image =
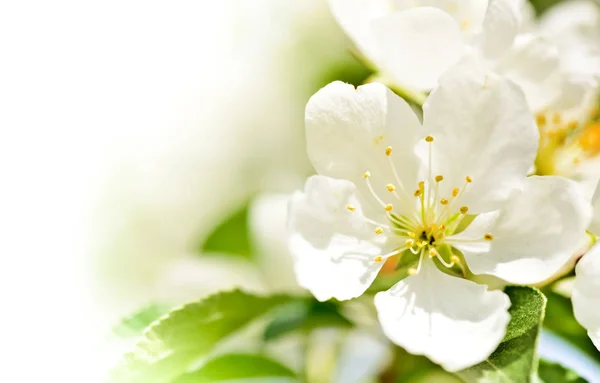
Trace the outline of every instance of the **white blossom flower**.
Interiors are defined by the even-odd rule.
[[[553,102],[540,109],[534,110],[541,135],[539,154],[536,160],[536,170],[538,174],[546,174],[561,175],[581,182],[585,189],[587,199],[591,197],[600,176],[600,122],[598,112],[598,102],[600,95],[600,7],[588,1],[579,0],[566,2],[549,9],[535,26],[539,33],[555,45],[558,53],[562,82],[554,83],[553,88],[544,90],[559,95]]]
[[[541,281],[550,276],[569,258],[585,231],[589,216],[575,183],[560,177],[526,177],[536,155],[538,132],[521,90],[509,80],[483,70],[474,60],[466,59],[445,74],[424,105],[423,125],[405,101],[380,84],[374,83],[357,88],[340,82],[331,83],[311,97],[306,110],[306,125],[309,157],[318,174],[307,181],[304,192],[297,192],[290,205],[290,247],[294,256],[297,281],[321,300],[333,298],[344,300],[359,296],[369,287],[386,261],[398,256],[414,261],[408,272],[409,276],[387,291],[378,293],[375,300],[383,330],[390,339],[412,353],[425,355],[451,372],[483,361],[496,347],[504,335],[509,316],[507,312],[510,303],[506,295],[463,278],[469,273],[494,275],[512,283],[527,284]],[[456,352],[458,342],[463,346]]]
[[[469,51],[477,51],[484,59],[494,60],[509,48],[519,30],[521,15],[519,9],[521,2],[516,0],[472,0],[465,1],[396,0],[329,0],[330,6],[334,15],[340,24],[369,60],[400,86],[422,90],[430,90],[435,86],[440,75]]]
[[[586,253],[576,266],[576,276],[572,295],[572,299],[575,315],[578,321],[588,330],[588,334],[598,349],[600,350],[600,312],[597,307],[600,307],[600,244],[596,244],[591,250]],[[596,235],[600,234],[600,182],[593,199],[594,210],[593,219],[590,229]]]

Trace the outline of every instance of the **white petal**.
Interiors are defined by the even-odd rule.
[[[548,41],[538,36],[528,35],[520,35],[513,46],[496,64],[494,68],[496,72],[505,76],[521,86],[525,94],[528,103],[534,112],[538,112],[547,107],[557,99],[563,91],[563,83],[561,82],[560,63],[557,49]]]
[[[422,90],[429,90],[436,86],[439,76],[463,55],[465,48],[460,29],[458,25],[450,15],[439,9],[428,7],[419,7],[386,16],[373,22],[373,31],[380,45],[380,60],[378,64],[382,66],[383,72],[392,77],[399,85]]]
[[[320,176],[313,176],[307,181],[304,193],[299,192],[293,196],[290,206],[290,219],[289,226],[290,234],[289,245],[295,261],[295,271],[299,284],[310,291],[319,300],[324,301],[333,297],[339,300],[351,299],[361,295],[370,285],[383,265],[372,260],[382,253],[382,244],[378,244],[371,226],[366,223],[362,214],[362,208],[356,196],[356,188],[351,182]],[[357,210],[349,211],[346,207],[347,203],[353,205]]]
[[[482,25],[488,6],[488,0],[463,0],[459,1],[453,0],[394,0],[395,11],[405,10],[418,7],[431,7],[439,9],[451,16],[459,26],[466,41],[470,41],[470,38],[481,31]]]
[[[304,291],[297,283],[294,271],[293,260],[288,245],[288,232],[286,224],[288,220],[288,211],[291,195],[275,194],[267,194],[259,197],[252,202],[249,212],[249,227],[253,249],[262,272],[270,288],[274,291],[282,291],[294,293]]]
[[[518,1],[514,0],[489,0],[487,9],[481,33],[478,37],[477,45],[485,58],[492,60],[504,54],[511,46],[520,28],[521,16]]]
[[[593,197],[592,200],[593,211],[592,220],[589,230],[596,235],[600,237],[600,182],[599,182]]]
[[[490,274],[516,284],[530,284],[540,282],[552,276],[573,256],[585,234],[585,230],[589,222],[589,207],[582,195],[579,185],[572,181],[561,177],[535,177],[528,178],[522,192],[515,191],[504,208],[499,211],[478,216],[466,230],[448,239],[457,248],[462,251],[472,272],[476,274]],[[482,238],[487,232],[493,235],[493,241],[487,241]],[[468,244],[460,241],[473,241]]]
[[[332,13],[339,24],[367,58],[374,62],[378,62],[380,55],[378,44],[371,28],[371,20],[384,16],[393,11],[389,0],[328,0]]]
[[[576,268],[576,278],[572,297],[575,315],[578,321],[588,330],[588,334],[598,349],[600,350],[600,310],[598,309],[600,306],[600,245],[596,245],[580,260]]]
[[[489,212],[500,207],[512,190],[521,186],[535,158],[539,139],[538,131],[521,89],[509,80],[495,74],[485,72],[473,57],[467,57],[458,64],[449,70],[440,80],[440,85],[430,95],[424,105],[424,125],[426,132],[436,139],[431,145],[434,159],[433,174],[440,174],[444,176],[445,196],[449,196],[449,191],[453,188],[463,186],[468,175],[473,181],[462,195],[459,204],[468,206],[471,212]]]
[[[414,155],[413,150],[414,145],[422,133],[420,122],[406,102],[381,84],[373,83],[355,88],[351,85],[340,82],[334,82],[319,90],[309,101],[306,108],[306,120],[307,148],[310,160],[319,174],[352,181],[366,195],[370,195],[362,175],[370,170],[372,182],[379,196],[391,198],[386,204],[393,200],[384,186],[389,183],[396,183],[388,158],[385,154],[386,147],[392,146],[393,150],[392,158],[396,164],[401,182],[411,189],[417,185],[416,177],[418,160]]]
[[[500,291],[488,291],[486,287],[467,280],[450,276],[439,271],[431,260],[425,260],[419,274],[405,279],[387,291],[378,293],[375,297],[375,303],[384,333],[394,342],[413,354],[424,355],[449,371],[458,371],[483,361],[493,352],[504,337],[510,317],[507,311],[510,305],[508,297]]]

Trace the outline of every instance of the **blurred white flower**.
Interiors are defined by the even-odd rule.
[[[400,86],[422,90],[429,90],[433,88],[442,74],[468,52],[476,52],[485,60],[495,60],[510,48],[520,27],[520,2],[516,0],[433,1],[423,0],[406,1],[330,0],[330,5],[337,20],[366,56],[396,84]]]
[[[107,112],[105,152],[102,157],[102,173],[96,185],[96,204],[90,218],[91,245],[94,258],[89,267],[95,281],[97,318],[108,317],[115,319],[152,300],[172,262],[182,262],[195,251],[217,224],[261,190],[292,191],[295,177],[305,177],[310,171],[304,147],[303,112],[306,100],[336,68],[347,68],[347,40],[329,14],[326,4],[316,0],[284,5],[272,0],[250,3],[234,0],[215,3],[205,2],[168,11],[150,6],[135,11],[151,15],[146,18],[126,17],[128,8],[121,17],[128,22],[115,23],[108,38],[112,48],[123,53],[114,74],[106,82],[121,91],[112,96]],[[115,116],[114,108],[120,111],[121,120],[112,121]],[[130,46],[139,47],[131,53]]]
[[[552,103],[543,108],[535,110],[537,122],[541,134],[540,147],[536,165],[538,174],[548,174],[561,175],[581,182],[587,198],[590,199],[600,176],[600,124],[598,110],[598,103],[600,99],[600,8],[591,1],[577,0],[562,3],[553,7],[543,15],[535,27],[539,34],[556,47],[560,73],[562,81],[553,83],[554,90],[539,90],[558,95]]]
[[[290,248],[295,258],[295,268],[299,283],[321,300],[335,298],[342,300],[358,297],[368,288],[389,258],[417,256],[408,272],[410,276],[387,291],[378,293],[374,301],[386,336],[412,353],[425,355],[448,370],[454,371],[476,364],[489,356],[504,336],[508,319],[508,296],[457,276],[465,272],[465,261],[473,273],[493,275],[512,283],[527,284],[541,281],[552,275],[566,262],[583,236],[589,220],[589,212],[575,183],[560,177],[526,177],[535,157],[539,136],[522,91],[509,80],[482,69],[474,59],[464,59],[440,78],[440,83],[424,104],[423,125],[407,103],[381,84],[374,83],[355,88],[337,81],[322,89],[311,98],[306,108],[306,124],[309,156],[318,174],[307,181],[304,192],[296,192],[290,207]],[[458,341],[462,344],[461,352],[452,352]]]
[[[598,349],[600,350],[600,312],[598,308],[600,304],[600,245],[595,245],[578,263],[576,267],[576,276],[572,296],[573,307],[576,319],[588,330],[588,334]]]

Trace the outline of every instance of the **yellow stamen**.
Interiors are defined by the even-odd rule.
[[[381,234],[383,233],[383,229],[380,227],[376,227],[378,228],[375,228],[374,232],[377,234]]]
[[[461,214],[467,214],[468,210],[469,210],[467,206],[462,206],[460,209]]]
[[[383,257],[382,256],[378,256],[374,258],[374,261],[378,263],[379,263],[383,261]]]
[[[487,232],[484,236],[484,239],[488,241],[492,241],[494,238],[492,234],[488,233]]]
[[[411,268],[408,269],[408,274],[409,276],[413,276],[417,274],[417,269],[411,267]]]
[[[417,235],[413,232],[408,232],[407,235],[412,238],[415,238],[416,236]]]
[[[453,254],[450,258],[450,260],[451,262],[456,264],[460,264],[460,258],[458,256],[454,255]]]
[[[454,188],[452,192],[452,196],[455,197],[459,194],[460,190],[459,188]]]
[[[431,249],[429,252],[429,257],[431,258],[435,256],[436,256],[437,253],[435,249]]]
[[[413,193],[415,197],[419,197],[421,194],[422,193],[420,189],[416,189],[418,190],[414,190],[416,191]]]
[[[434,141],[434,137],[432,136],[427,136],[426,138],[425,136],[425,141],[430,143]]]
[[[349,204],[347,204],[346,207],[349,211],[355,211],[356,209],[353,205]]]
[[[385,204],[385,210],[389,212],[392,211],[393,207],[391,204],[387,204],[386,206]]]
[[[442,175],[438,175],[435,177],[435,181],[437,182],[441,182],[444,178]]]
[[[558,113],[554,113],[552,117],[552,120],[554,124],[560,124],[561,120],[561,115]]]
[[[410,239],[408,240],[406,240],[405,245],[410,248],[411,247],[415,246],[414,245],[414,241]]]
[[[468,175],[465,179],[465,180],[467,183],[471,183],[472,182],[472,178],[469,176]]]
[[[389,192],[391,192],[395,191],[395,186],[392,184],[387,184],[386,187]]]
[[[392,152],[392,147],[390,146],[386,148],[385,151],[386,156],[390,156]]]
[[[363,178],[367,179],[370,178],[371,174],[369,171],[366,171],[363,176]]]
[[[448,204],[448,200],[444,198],[443,197],[440,201],[440,202],[442,205],[446,205]]]
[[[542,127],[546,125],[547,121],[546,116],[543,114],[540,114],[536,115],[536,122],[538,126],[538,127]]]

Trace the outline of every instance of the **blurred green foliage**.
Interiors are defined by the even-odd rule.
[[[288,368],[272,360],[259,355],[239,354],[230,354],[218,357],[206,363],[199,370],[183,374],[172,383],[199,383],[228,382],[241,380],[263,378],[296,378],[296,374]]]
[[[250,237],[248,227],[248,205],[244,205],[242,208],[236,211],[217,226],[200,247],[201,253],[208,252],[240,255],[248,258],[251,257]]]
[[[312,298],[301,298],[284,305],[276,310],[275,316],[271,322],[267,325],[264,331],[264,341],[272,340],[290,332],[298,330],[306,332],[322,327],[339,327],[348,328],[353,326],[353,323],[340,312],[340,304],[334,301],[320,302]]]
[[[587,330],[578,323],[574,316],[572,304],[570,299],[549,290],[543,290],[548,299],[546,311],[546,317],[544,323],[544,327],[565,339],[585,352],[596,360],[600,362],[600,351],[597,350],[587,334]]]
[[[577,373],[558,364],[550,362],[544,360],[540,360],[538,373],[539,377],[543,383],[587,383],[587,380],[580,377]]]
[[[270,297],[258,297],[238,291],[232,291],[213,295],[199,302],[191,303],[176,309],[150,327],[138,343],[133,351],[125,355],[121,364],[111,372],[111,378],[117,383],[169,383],[189,370],[198,359],[207,354],[220,342],[233,333],[274,308],[290,301],[290,296],[279,295]]]

